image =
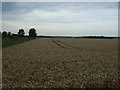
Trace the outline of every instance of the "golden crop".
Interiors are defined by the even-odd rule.
[[[33,40],[17,45],[16,45],[6,48],[3,49],[3,58],[2,62],[3,76],[3,88],[20,88],[18,87],[27,88],[66,88],[64,87],[76,88],[117,88],[119,87],[118,82],[118,40],[116,39],[92,39],[70,38],[39,38],[34,40]]]

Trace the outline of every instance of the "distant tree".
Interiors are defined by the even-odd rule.
[[[23,29],[20,29],[18,33],[18,36],[24,36],[24,34],[25,34]]]
[[[12,37],[15,37],[19,35],[17,34],[12,33]]]
[[[2,37],[6,37],[7,36],[7,32],[5,31],[2,32]]]
[[[36,37],[37,36],[36,29],[35,28],[31,28],[29,31],[29,37]]]
[[[8,36],[11,36],[11,32],[8,32]]]
[[[2,34],[0,31],[0,36],[1,38]]]

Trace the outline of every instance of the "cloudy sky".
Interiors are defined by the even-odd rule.
[[[62,36],[60,35],[75,36],[94,35],[114,36],[118,36],[118,3],[116,2],[73,2],[30,2],[3,2],[2,4],[3,24],[2,26],[3,30],[12,32],[13,33],[17,33],[19,29],[23,28],[24,29],[26,34],[28,34],[28,30],[31,28],[36,28],[38,35],[55,35]]]

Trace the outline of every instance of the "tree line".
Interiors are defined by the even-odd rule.
[[[19,29],[18,34],[16,34],[9,32],[3,31],[2,33],[2,37],[13,36],[15,36],[24,37],[25,35],[24,29]],[[28,34],[29,32],[29,37],[36,37],[37,36],[36,29],[34,28],[29,29],[29,30]]]

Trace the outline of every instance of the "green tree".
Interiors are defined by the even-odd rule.
[[[0,31],[0,37],[2,37],[2,33]]]
[[[11,32],[8,32],[8,36],[11,36]]]
[[[19,36],[24,36],[25,32],[24,34],[24,29],[20,29],[18,33]]]
[[[6,31],[3,31],[2,33],[2,37],[6,37],[8,35]]]
[[[29,37],[36,37],[37,36],[36,29],[35,28],[31,28],[29,31]]]

